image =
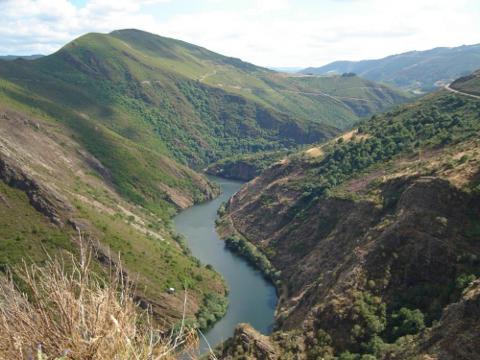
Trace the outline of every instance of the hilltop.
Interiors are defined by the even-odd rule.
[[[478,279],[480,275],[480,224],[478,220],[480,216],[480,101],[469,96],[441,90],[414,103],[399,107],[361,122],[357,128],[324,144],[291,154],[276,162],[240,190],[227,204],[218,225],[229,246],[248,258],[276,283],[280,293],[274,334],[268,338],[260,336],[244,325],[239,327],[234,338],[226,342],[219,351],[223,358],[235,359],[246,355],[270,358],[411,359],[421,355],[431,358],[453,359],[478,357],[478,340],[471,336],[479,327],[478,315],[468,315],[479,305]],[[456,82],[456,87],[478,91],[477,74]]]
[[[367,79],[393,85],[404,89],[420,91],[431,91],[451,82],[459,77],[469,74],[480,67],[480,44],[448,48],[442,47],[424,51],[413,51],[373,60],[353,61],[338,61],[319,67],[312,67],[302,70],[301,73],[317,75],[331,73],[345,73],[352,72]]]

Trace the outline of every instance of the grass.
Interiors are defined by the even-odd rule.
[[[0,266],[3,270],[8,266],[18,264],[27,256],[29,261],[33,261],[40,262],[46,260],[46,252],[54,254],[64,250],[70,251],[74,251],[70,238],[70,231],[63,231],[52,225],[47,218],[46,218],[32,207],[27,196],[23,191],[11,188],[0,181],[0,193],[1,197],[0,206]]]
[[[223,283],[219,275],[198,263],[191,255],[187,254],[170,239],[170,235],[163,229],[164,239],[160,240],[152,235],[145,235],[133,229],[131,225],[122,218],[114,215],[109,215],[98,212],[92,206],[77,201],[81,217],[90,221],[99,230],[95,237],[110,249],[113,254],[119,254],[126,269],[139,276],[138,280],[142,287],[140,290],[150,299],[157,299],[170,287],[181,289],[185,286],[192,291],[192,297],[202,298],[216,287],[221,288]]]
[[[109,278],[105,280],[97,276],[91,269],[91,252],[81,247],[81,255],[79,261],[71,254],[68,269],[62,260],[51,258],[42,266],[35,264],[15,269],[13,273],[17,281],[3,276],[0,280],[0,331],[0,357],[7,359],[32,359],[35,355],[38,360],[47,359],[96,359],[101,360],[126,359],[175,359],[180,349],[193,349],[197,342],[196,331],[181,326],[177,333],[166,334],[153,326],[151,317],[148,311],[140,309],[134,299],[134,292],[130,285],[126,283],[121,269],[111,269]],[[24,293],[18,286],[19,281],[26,290]]]

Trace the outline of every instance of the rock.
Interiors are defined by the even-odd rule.
[[[222,349],[216,354],[218,359],[232,360],[241,358],[244,359],[272,360],[280,359],[276,349],[268,337],[261,334],[248,324],[240,324],[235,328],[234,336],[221,345]]]
[[[70,212],[74,209],[67,200],[50,187],[40,183],[26,173],[19,167],[13,164],[3,157],[0,157],[0,179],[10,186],[24,191],[27,195],[32,206],[51,220],[55,225],[62,226],[64,225],[63,215]]]

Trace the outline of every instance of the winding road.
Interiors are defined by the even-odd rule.
[[[462,95],[466,96],[480,100],[480,96],[467,93],[457,90],[451,88],[450,85],[452,84],[447,84],[449,85],[445,85],[445,89],[451,92]]]

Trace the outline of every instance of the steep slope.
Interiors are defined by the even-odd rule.
[[[405,343],[421,341],[411,335],[419,334],[441,317],[442,309],[460,299],[463,289],[480,274],[479,218],[480,214],[480,101],[444,90],[426,97],[417,103],[399,108],[361,123],[357,131],[350,132],[326,144],[288,157],[273,165],[241,189],[226,206],[225,214],[219,222],[219,229],[231,247],[246,256],[278,284],[281,297],[277,310],[277,331],[268,339],[275,353],[266,358],[332,358],[351,359],[390,358],[389,354],[406,349]],[[231,348],[240,339],[234,339],[220,350],[224,358],[237,358],[243,354],[257,352],[251,346]],[[439,354],[445,346],[450,346],[450,352],[460,351],[459,346],[436,338],[440,350],[431,354]],[[472,349],[474,342],[467,336],[465,340]]]
[[[407,99],[401,94],[388,88],[362,90],[357,101],[372,102],[371,106],[353,106],[335,95],[303,94],[321,86],[299,79],[284,80],[284,76],[186,43],[134,30],[127,30],[104,34],[88,34],[72,42],[54,54],[34,60],[0,61],[0,211],[3,216],[0,220],[1,269],[18,264],[22,258],[41,261],[47,256],[44,250],[62,256],[65,250],[78,252],[77,231],[81,231],[95,248],[98,272],[108,271],[109,266],[124,266],[128,279],[135,283],[141,306],[151,305],[166,329],[182,316],[184,295],[188,289],[187,318],[201,317],[200,322],[209,324],[217,319],[225,309],[225,287],[219,275],[192,258],[181,240],[171,229],[171,216],[179,210],[215,196],[218,191],[205,177],[192,170],[229,155],[293,147],[325,140],[337,134],[339,129],[330,125],[347,126],[368,112]],[[277,89],[288,82],[298,88],[292,96]],[[353,78],[340,80],[342,85],[364,83]],[[208,82],[222,80],[220,85]]]
[[[451,360],[458,359],[475,359],[480,357],[480,343],[477,335],[480,330],[480,281],[476,280],[463,293],[460,301],[452,304],[447,307],[444,312],[438,323],[433,326],[431,330],[427,331],[420,335],[416,341],[408,344],[402,349],[395,349],[388,355],[397,359],[428,358],[435,357],[439,359]]]
[[[176,172],[187,172],[171,159],[198,169],[213,161],[235,154],[277,149],[325,140],[338,132],[337,127],[348,126],[364,115],[406,99],[402,94],[372,83],[365,86],[363,79],[343,78],[322,83],[292,78],[176,40],[165,38],[136,30],[123,30],[107,34],[88,34],[73,41],[54,54],[36,60],[0,62],[1,96],[9,101],[31,107],[60,121],[74,131],[79,141],[110,171],[111,180],[120,192],[131,200],[165,214],[170,206],[162,201],[162,197],[171,202],[177,187],[190,194],[187,204],[205,197],[190,174],[179,183]],[[351,86],[361,88],[352,99],[337,89]],[[334,95],[317,93],[323,87]]]
[[[121,264],[129,280],[136,284],[136,294],[143,305],[150,304],[162,327],[169,328],[182,317],[185,285],[188,289],[187,317],[192,319],[204,305],[207,296],[222,301],[225,291],[223,282],[217,273],[204,267],[191,257],[179,238],[172,233],[167,220],[163,220],[147,209],[135,205],[121,197],[110,182],[110,172],[76,140],[75,134],[71,130],[48,117],[32,114],[25,110],[13,110],[14,105],[1,102],[0,110],[0,271],[19,265],[22,260],[40,263],[48,256],[63,256],[65,251],[78,253],[78,230],[95,250],[96,270],[101,273]],[[177,181],[181,181],[182,177],[193,176],[206,193],[213,191],[205,180],[198,175],[191,175],[189,170],[178,168]],[[173,294],[166,292],[170,286],[179,290]],[[175,192],[183,194],[180,187]]]
[[[381,59],[357,61],[337,61],[321,67],[303,69],[301,73],[308,74],[347,73],[352,72],[371,80],[387,83],[404,89],[425,91],[429,91],[448,83],[461,76],[467,75],[480,67],[480,44],[450,48],[437,48],[425,51],[415,51],[389,56]]]

